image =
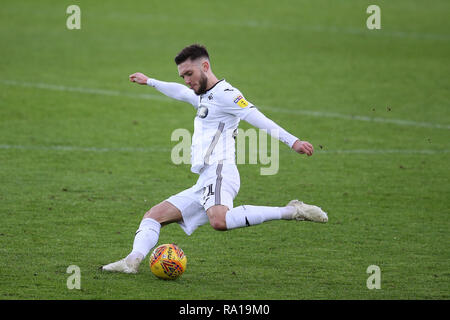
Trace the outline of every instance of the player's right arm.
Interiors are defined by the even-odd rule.
[[[178,100],[187,102],[191,104],[197,108],[199,99],[197,95],[194,92],[194,91],[181,84],[172,82],[166,82],[150,78],[144,74],[137,72],[139,73],[134,73],[129,76],[130,81],[143,85],[148,85],[156,89],[165,95],[171,98]]]

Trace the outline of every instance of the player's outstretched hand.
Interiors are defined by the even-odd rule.
[[[141,73],[137,72],[130,75],[129,78],[131,82],[135,82],[140,84],[143,85],[147,84],[148,77],[145,75]]]
[[[292,149],[301,154],[306,154],[309,156],[311,156],[313,154],[314,150],[313,145],[309,143],[310,142],[297,140],[294,144],[293,143]]]

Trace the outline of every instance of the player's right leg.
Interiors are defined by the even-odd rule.
[[[137,273],[141,262],[158,242],[161,226],[174,222],[178,222],[182,220],[182,215],[180,210],[168,201],[163,201],[149,210],[144,216],[136,233],[133,245],[133,249],[128,256],[120,260],[101,267],[103,271],[119,272],[126,273]]]

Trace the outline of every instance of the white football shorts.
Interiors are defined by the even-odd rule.
[[[238,193],[240,186],[240,178],[238,170],[235,164],[212,164],[204,168],[200,173],[199,178],[194,186],[170,197],[165,200],[172,204],[180,210],[182,214],[183,220],[179,222],[180,227],[184,230],[187,235],[191,235],[198,227],[203,225],[209,221],[206,211],[212,206],[217,205],[222,205],[226,206],[231,210],[233,207],[233,201]]]

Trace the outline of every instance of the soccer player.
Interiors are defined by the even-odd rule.
[[[140,263],[157,244],[162,226],[176,222],[189,236],[198,227],[208,222],[216,230],[223,231],[260,224],[266,221],[283,219],[290,220],[319,222],[324,223],[328,221],[328,215],[320,208],[294,199],[285,206],[279,207],[244,205],[233,208],[233,201],[239,191],[240,177],[235,161],[235,135],[241,119],[277,138],[298,153],[309,156],[313,155],[313,147],[308,141],[302,141],[282,128],[264,115],[250,102],[246,100],[241,92],[223,79],[219,80],[212,71],[208,52],[204,46],[195,44],[184,48],[175,58],[179,73],[188,87],[181,84],[161,81],[148,77],[141,73],[134,73],[129,76],[129,81],[152,87],[169,97],[190,103],[197,111],[194,121],[194,130],[191,149],[191,171],[199,175],[195,185],[171,197],[152,207],[144,216],[135,235],[132,251],[128,256],[116,262],[103,266],[101,270],[128,273],[137,273]]]

